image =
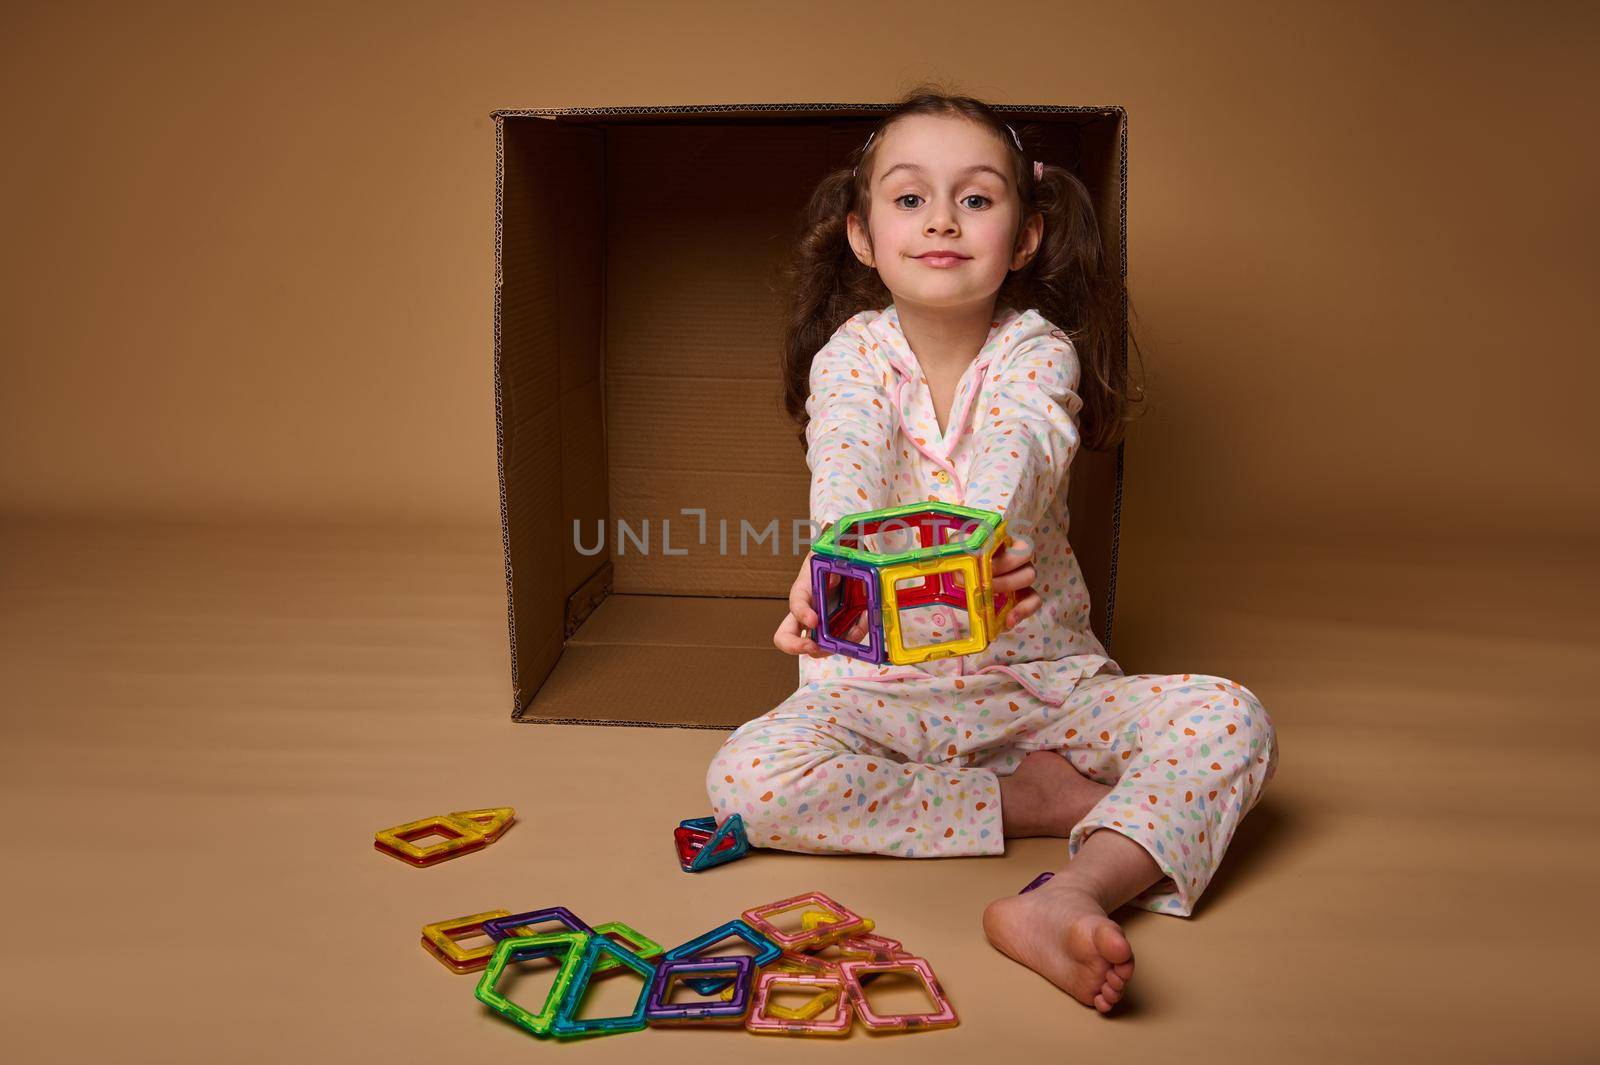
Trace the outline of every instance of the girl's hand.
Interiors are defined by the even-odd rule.
[[[1043,602],[1031,586],[1035,577],[1035,569],[1031,562],[1032,544],[1009,537],[1007,546],[993,558],[993,588],[996,593],[1004,592],[1011,598],[1012,606],[1001,631],[1008,631],[1037,611]]]
[[[808,551],[789,593],[789,612],[774,634],[773,643],[782,652],[795,655],[805,654],[813,658],[826,658],[830,653],[821,648],[811,637],[819,622],[812,600],[810,561],[812,553]]]

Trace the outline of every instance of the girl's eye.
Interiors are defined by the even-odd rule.
[[[904,200],[911,199],[922,199],[916,194],[905,194],[896,198],[894,202],[900,205]],[[971,194],[961,199],[965,200],[978,199],[989,203],[989,198],[980,194]]]

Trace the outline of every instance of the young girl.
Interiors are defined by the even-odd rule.
[[[753,845],[813,853],[850,852],[916,857],[1000,854],[1010,836],[1065,836],[1069,861],[1038,889],[999,898],[984,911],[985,934],[998,949],[1104,1014],[1122,998],[1133,971],[1133,950],[1110,914],[1123,904],[1189,917],[1241,820],[1276,771],[1277,745],[1272,723],[1254,693],[1229,679],[1201,674],[1125,676],[1090,629],[1090,601],[1068,539],[1067,478],[1084,423],[1091,443],[1115,447],[1123,409],[1121,284],[1102,271],[1093,210],[1083,185],[1067,171],[1028,161],[1017,134],[984,104],[966,97],[924,92],[889,113],[863,147],[857,167],[829,177],[813,198],[789,346],[789,408],[805,426],[812,520],[822,529],[847,514],[912,501],[941,500],[1004,513],[1013,542],[995,559],[995,588],[1016,597],[1006,630],[982,652],[912,665],[876,665],[822,651],[810,636],[818,621],[804,564],[773,642],[799,657],[800,687],[787,701],[732,733],[709,767],[706,786],[717,817],[741,814]]]

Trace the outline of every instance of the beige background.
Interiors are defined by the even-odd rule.
[[[1594,219],[1595,153],[1577,60],[1595,32],[1581,5],[1490,5],[1068,4],[987,6],[981,16],[943,5],[797,5],[754,18],[742,4],[536,4],[12,5],[6,34],[7,244],[1,287],[9,352],[0,404],[0,496],[9,510],[365,515],[492,524],[497,518],[491,406],[492,108],[891,98],[922,74],[944,75],[993,102],[1114,103],[1129,109],[1130,284],[1150,358],[1155,407],[1131,446],[1125,534],[1135,540],[1174,520],[1217,529],[1458,538],[1531,529],[1592,533],[1600,519],[1600,480],[1570,462],[1593,451]]]
[[[6,346],[0,390],[0,639],[5,801],[21,856],[0,885],[0,1027],[18,1060],[275,1061],[295,1057],[492,1060],[548,1051],[479,1012],[467,988],[415,947],[420,924],[487,907],[563,903],[677,941],[763,901],[815,887],[833,891],[930,956],[957,1000],[962,1028],[898,1041],[856,1038],[827,1052],[886,1061],[1003,1051],[1233,1060],[1241,1046],[1278,1060],[1448,1054],[1458,1061],[1591,1059],[1595,862],[1592,548],[1600,518],[1594,425],[1595,117],[1579,67],[1598,29],[1585,5],[1049,4],[722,5],[11,5],[0,41],[7,219],[0,292]],[[1124,1017],[1097,1018],[989,951],[976,927],[980,905],[1061,859],[1053,841],[1022,841],[1001,860],[929,863],[763,856],[686,883],[650,810],[691,816],[718,732],[511,727],[490,386],[493,107],[886,99],[927,73],[995,102],[1112,103],[1129,109],[1131,283],[1155,407],[1129,441],[1117,612],[1118,657],[1129,673],[1189,669],[1237,678],[1262,697],[1279,728],[1285,763],[1193,920],[1129,919],[1140,967]],[[431,871],[410,870],[370,852],[373,829],[444,809],[506,803],[524,819],[492,850]],[[558,1051],[608,1060],[759,1052],[738,1035],[657,1032]],[[780,1040],[759,1044],[763,1059],[823,1052]]]

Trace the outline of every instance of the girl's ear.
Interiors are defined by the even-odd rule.
[[[1017,249],[1013,256],[1011,269],[1014,271],[1022,268],[1033,258],[1042,240],[1044,218],[1042,212],[1033,212],[1026,220],[1018,236]]]
[[[866,231],[857,212],[852,211],[847,214],[847,238],[857,258],[866,266],[870,268],[874,265]]]

